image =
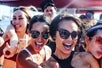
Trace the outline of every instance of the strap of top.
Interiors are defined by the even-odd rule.
[[[33,57],[30,51],[29,50],[25,48],[24,50],[28,52],[28,53],[31,57],[33,61],[34,61]]]

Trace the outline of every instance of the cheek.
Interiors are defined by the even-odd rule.
[[[62,40],[58,34],[56,36],[55,43],[56,41],[56,45],[58,45],[58,47],[62,45],[63,39]]]
[[[90,49],[88,50],[94,53],[96,50],[97,52],[98,46],[98,44],[97,46],[94,42],[90,44],[88,49]]]
[[[44,44],[47,44],[48,40],[49,39],[44,39]]]
[[[78,38],[77,40],[77,38],[73,40],[73,45],[76,45],[77,43]]]

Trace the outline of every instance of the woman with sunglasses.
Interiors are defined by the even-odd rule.
[[[22,7],[18,7],[18,8],[14,10],[13,15],[12,23],[10,24],[14,27],[15,33],[16,33],[18,38],[18,42],[17,45],[16,45],[12,48],[10,48],[11,44],[10,46],[10,38],[7,36],[5,37],[9,39],[6,39],[4,45],[0,48],[2,48],[0,52],[2,52],[0,54],[3,54],[3,48],[4,50],[4,55],[7,55],[8,55],[8,56],[12,54],[12,56],[11,57],[7,57],[5,56],[4,59],[3,68],[15,68],[16,66],[16,57],[19,52],[24,48],[27,46],[29,40],[29,36],[27,32],[27,25],[28,25],[31,18],[31,16],[29,12],[29,8],[28,10],[26,7],[20,6]],[[14,48],[16,49],[13,49]]]
[[[31,37],[29,45],[19,53],[17,59],[17,63],[16,67],[19,68],[39,68],[40,67],[41,68],[43,65],[43,68],[45,68],[47,68],[47,67],[45,67],[46,65],[43,63],[45,62],[46,63],[47,59],[48,61],[51,56],[51,49],[46,45],[45,44],[47,43],[49,36],[49,27],[45,19],[42,15],[37,15],[35,16],[31,19],[29,26],[30,36]],[[47,64],[48,67],[48,68],[50,68],[48,65]],[[54,65],[56,64],[55,62]],[[52,68],[54,68],[53,66]]]
[[[80,21],[76,18],[72,16],[65,14],[60,14],[62,15],[58,15],[52,22],[50,26],[50,34],[52,38],[55,42],[56,46],[56,49],[52,56],[57,61],[61,67],[62,68],[72,68],[71,63],[72,58],[74,53],[73,49],[74,49],[76,44],[77,44],[78,37],[78,33],[80,30],[79,25],[80,27]]]
[[[101,59],[102,61],[102,23],[99,23],[95,25],[89,29],[87,31],[85,38],[86,48],[86,52],[88,53],[82,52],[78,53],[80,54],[75,55],[73,59],[72,64],[75,68],[102,68],[101,66],[102,64]]]

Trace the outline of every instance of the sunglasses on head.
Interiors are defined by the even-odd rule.
[[[71,34],[71,38],[73,39],[77,37],[78,36],[78,32],[76,31],[74,31],[71,33],[67,30],[61,28],[59,29],[58,29],[60,36],[62,39],[68,39]]]
[[[32,38],[38,38],[40,34],[40,32],[35,30],[31,31],[31,34]],[[49,38],[49,32],[47,31],[45,31],[41,33],[42,37],[42,38],[47,39]]]
[[[100,36],[96,36],[96,40],[95,38],[96,43],[97,43],[102,45],[102,37]]]

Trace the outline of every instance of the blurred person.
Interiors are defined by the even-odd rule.
[[[29,11],[26,7],[20,6],[22,7],[19,7],[15,9],[14,10],[12,22],[12,23],[11,27],[12,26],[11,28],[10,25],[7,27],[11,29],[9,30],[13,29],[13,32],[14,30],[18,38],[18,44],[16,45],[15,43],[15,46],[11,48],[10,41],[11,37],[10,39],[10,36],[7,35],[10,35],[5,33],[9,33],[10,32],[5,32],[4,35],[7,34],[6,35],[6,38],[4,38],[5,42],[2,46],[1,48],[2,48],[0,52],[1,52],[1,56],[0,54],[1,57],[4,51],[5,60],[4,58],[3,68],[15,68],[16,67],[16,63],[15,60],[16,62],[16,57],[19,52],[24,48],[26,47],[29,41],[29,36],[27,30],[29,29],[27,29],[29,22],[31,18]],[[11,55],[13,56],[10,56]]]
[[[41,4],[41,8],[48,23],[49,24],[51,24],[51,22],[57,14],[56,12],[56,8],[53,0],[44,0]]]
[[[86,52],[77,52],[74,56],[71,62],[71,64],[73,67],[74,68],[100,68],[98,62],[97,61],[90,53]]]
[[[52,55],[53,58],[56,59],[56,60],[59,64],[61,67],[62,68],[73,68],[71,65],[71,61],[74,54],[73,48],[74,50],[76,43],[77,45],[78,35],[78,34],[80,30],[80,23],[79,19],[73,16],[71,16],[66,14],[62,14],[60,15],[59,15],[56,17],[54,19],[51,23],[50,28],[50,34],[55,43],[55,47],[56,47],[55,51]]]
[[[33,17],[30,22],[29,27],[30,35],[31,39],[30,40],[30,44],[18,54],[18,56],[16,60],[17,63],[16,68],[57,68],[56,66],[56,62],[54,61],[52,60],[54,59],[50,59],[52,51],[51,53],[51,50],[46,44],[48,40],[49,36],[49,27],[45,19],[42,15],[37,15]],[[51,62],[47,62],[47,63],[46,65],[46,61],[50,60],[49,61]],[[47,67],[46,66],[47,64]],[[51,64],[51,67],[50,66]]]
[[[94,25],[96,24],[94,17],[94,11],[92,10],[87,10],[85,15],[86,15],[87,18],[86,27],[85,29],[87,30],[88,29]]]
[[[81,52],[74,57],[72,62],[72,66],[74,66],[76,68],[101,68],[101,63],[102,65],[101,61],[102,57],[102,23],[99,23],[95,25],[89,29],[88,30],[85,37],[86,51],[88,53],[83,52],[85,53]]]

